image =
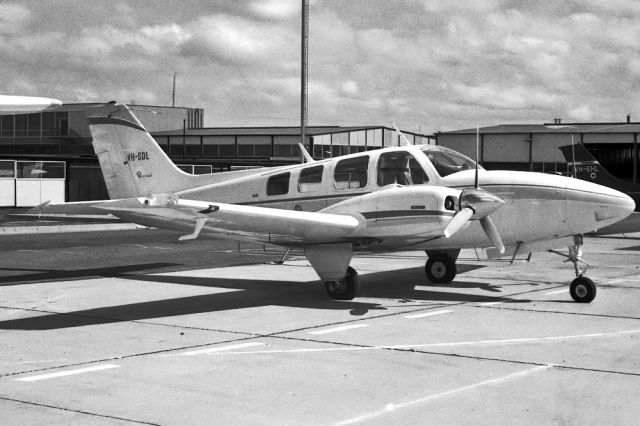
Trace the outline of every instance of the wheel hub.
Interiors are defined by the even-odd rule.
[[[342,281],[333,281],[329,283],[328,282],[328,286],[330,290],[331,291],[337,293],[342,293],[345,289],[346,287]]]
[[[576,285],[575,291],[576,295],[580,297],[584,297],[588,294],[588,290],[586,286],[584,285],[578,285],[577,287]]]
[[[446,272],[446,268],[444,264],[440,262],[436,262],[432,265],[431,270],[432,274],[437,278],[443,278]]]

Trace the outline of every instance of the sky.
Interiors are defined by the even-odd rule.
[[[309,0],[309,98],[308,125],[390,125],[394,120],[403,130],[426,133],[500,124],[550,122],[559,117],[565,122],[593,121],[598,122],[623,121],[630,112],[633,121],[640,121],[640,0],[455,0]],[[173,75],[177,72],[176,105],[205,109],[205,126],[298,126],[300,122],[300,52],[301,0],[109,0],[17,0],[0,3],[0,94],[56,97],[66,103],[116,101],[148,105],[171,105]]]

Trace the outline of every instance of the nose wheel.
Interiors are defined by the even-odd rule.
[[[352,267],[348,267],[346,276],[342,280],[336,281],[325,281],[325,289],[330,297],[335,300],[352,300],[359,294],[359,280],[358,273]]]
[[[576,302],[581,303],[589,303],[594,300],[597,291],[595,283],[590,279],[584,276],[580,276],[573,280],[570,286],[570,292],[571,296]]]
[[[564,262],[572,262],[573,264],[576,277],[570,284],[570,293],[573,300],[579,303],[589,303],[593,301],[596,296],[597,288],[595,282],[584,275],[590,265],[582,259],[582,251],[583,239],[581,235],[576,235],[574,238],[574,245],[569,247],[569,255],[552,250],[550,251],[568,258]],[[585,264],[585,269],[580,271],[579,263]]]

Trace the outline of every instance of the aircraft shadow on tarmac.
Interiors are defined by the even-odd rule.
[[[302,282],[227,278],[133,274],[125,273],[116,276],[125,279],[172,284],[222,288],[236,291],[201,295],[104,307],[9,320],[0,321],[0,330],[48,330],[131,321],[141,321],[151,319],[266,306],[280,306],[313,309],[349,311],[350,315],[363,315],[371,311],[386,310],[381,304],[358,301],[333,301],[325,294],[323,286],[319,281]],[[475,288],[494,293],[500,291],[498,287],[485,283],[453,282],[447,286],[454,288],[451,292],[443,291],[415,290],[416,282],[420,285],[426,284],[420,268],[370,273],[362,276],[362,289],[365,297],[440,302],[458,302],[497,301],[527,304],[527,300],[488,296],[484,294],[465,294],[458,290]]]
[[[615,248],[615,250],[622,251],[640,251],[640,245],[636,245],[638,246],[623,247]]]
[[[156,272],[164,268],[174,267],[179,265],[172,263],[157,263],[150,263],[94,268],[67,270],[56,270],[40,268],[29,269],[21,268],[0,268],[0,270],[7,271],[13,271],[30,272],[19,275],[9,275],[0,277],[0,287],[7,286],[30,284],[39,284],[43,282],[79,280],[94,277],[112,277],[127,273],[144,271],[151,272]]]

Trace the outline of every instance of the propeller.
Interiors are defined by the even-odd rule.
[[[483,190],[473,188],[475,189],[466,189],[461,192],[459,203],[459,211],[455,214],[446,227],[443,233],[446,238],[451,237],[459,231],[472,219],[479,219],[482,227],[486,235],[496,248],[502,253],[504,253],[505,248],[497,229],[489,216],[503,206],[505,202],[499,197]]]
[[[460,195],[459,204],[459,210],[453,217],[448,224],[443,233],[446,238],[451,237],[459,231],[472,219],[479,219],[483,230],[492,243],[501,254],[505,252],[505,248],[498,231],[495,225],[489,216],[505,204],[504,200],[497,196],[479,188],[478,177],[478,155],[479,129],[478,127],[476,154],[475,187],[472,189],[464,189]]]

